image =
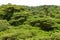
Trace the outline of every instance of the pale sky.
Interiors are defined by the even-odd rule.
[[[10,3],[14,4],[21,5],[33,6],[46,5],[56,5],[60,6],[60,0],[0,0],[0,6],[2,4],[6,4]]]

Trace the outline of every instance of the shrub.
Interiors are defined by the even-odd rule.
[[[41,18],[38,20],[36,20],[29,23],[33,26],[37,26],[44,30],[49,31],[49,30],[53,30],[55,28],[54,24],[55,26],[55,23],[53,19],[45,18]]]
[[[20,18],[16,20],[10,20],[9,23],[14,26],[17,26],[22,24],[27,20],[24,18]]]
[[[4,30],[8,29],[9,25],[10,26],[8,22],[5,20],[0,20],[0,31],[4,31]]]
[[[5,12],[4,19],[5,19],[9,21],[13,15],[14,9],[14,7],[10,7],[6,9],[5,8]]]
[[[48,30],[52,30],[56,27],[54,26],[55,24],[54,20],[46,18],[42,20],[41,19],[40,24],[42,29],[45,30],[50,31]]]
[[[60,32],[56,32],[55,34],[54,32],[51,36],[51,40],[60,40]]]

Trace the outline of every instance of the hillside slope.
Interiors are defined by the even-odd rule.
[[[16,5],[8,4],[6,5],[1,5],[0,8],[0,40],[60,40],[60,6],[50,5],[38,6],[34,7],[22,6]]]

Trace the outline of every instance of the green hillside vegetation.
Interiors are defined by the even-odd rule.
[[[20,5],[16,5],[9,4],[5,5],[1,5],[0,8],[0,40],[60,40],[60,6],[50,5],[37,6],[33,7],[26,6]]]

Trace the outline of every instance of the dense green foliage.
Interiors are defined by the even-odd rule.
[[[26,6],[22,6],[16,5],[9,4],[5,5],[1,5],[0,8],[0,40],[60,40],[60,6],[48,5],[40,6],[32,7]]]

